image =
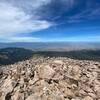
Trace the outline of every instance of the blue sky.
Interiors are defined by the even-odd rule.
[[[100,0],[0,0],[0,42],[54,42],[67,41],[78,42],[76,41],[91,42],[100,42]]]

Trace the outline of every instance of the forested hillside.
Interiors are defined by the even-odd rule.
[[[0,65],[5,64],[5,65],[8,64],[13,64],[13,63],[27,59],[31,57],[33,53],[31,50],[29,50],[21,48],[7,48],[3,49],[0,49]]]
[[[0,49],[0,65],[4,65],[16,63],[16,62],[28,59],[32,57],[41,57],[39,56],[46,57],[66,57],[74,59],[83,60],[89,60],[100,61],[100,50],[82,50],[78,51],[80,50],[74,51],[58,51],[60,52],[56,51],[32,51],[27,49],[19,48],[6,48],[4,49]]]

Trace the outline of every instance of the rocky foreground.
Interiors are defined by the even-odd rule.
[[[17,63],[13,65],[5,66],[1,67],[0,72],[0,100],[100,100],[100,63],[98,62],[91,61],[75,60],[67,58],[45,58],[42,57],[38,58],[32,58],[32,59]]]

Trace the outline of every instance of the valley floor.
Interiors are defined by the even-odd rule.
[[[65,57],[50,57],[43,58],[45,57],[40,57],[38,58],[32,58],[32,59],[16,63],[16,64],[4,66],[0,69],[0,100],[100,100],[100,62],[91,61],[83,60],[75,60]]]

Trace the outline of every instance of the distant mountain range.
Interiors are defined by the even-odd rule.
[[[0,48],[4,48],[15,47],[29,49],[36,51],[66,51],[81,50],[85,50],[83,49],[90,50],[99,50],[100,48],[100,43],[92,43],[86,42],[88,43],[82,42],[78,43],[80,42],[51,42],[53,43],[48,42],[44,43],[40,42],[34,43],[28,43],[22,42],[20,43],[0,43]]]
[[[39,56],[50,57],[67,57],[75,59],[86,60],[93,60],[100,61],[100,43],[77,43],[73,42],[75,43],[69,42],[60,42],[58,43],[55,42],[51,43],[0,43],[0,65],[11,64],[15,63],[16,62],[28,59],[35,56],[41,57]]]
[[[4,65],[13,64],[17,62],[29,59],[33,57],[37,57],[35,58],[42,57],[66,57],[74,59],[83,60],[89,60],[100,61],[100,50],[83,50],[67,51],[34,51],[26,49],[20,48],[7,48],[3,49],[0,49],[0,65]]]

